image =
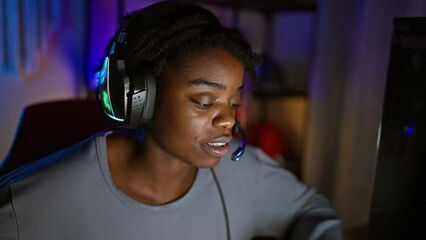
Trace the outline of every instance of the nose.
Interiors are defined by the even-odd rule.
[[[235,110],[231,109],[230,109],[226,111],[223,111],[219,114],[214,117],[213,121],[213,125],[217,127],[222,127],[227,129],[231,129],[235,124],[236,123],[235,116]]]

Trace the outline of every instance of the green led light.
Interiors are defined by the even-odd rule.
[[[108,96],[106,92],[104,90],[102,93],[102,100],[104,108],[104,110],[108,112],[110,114],[112,113],[111,108],[111,106],[108,100]]]

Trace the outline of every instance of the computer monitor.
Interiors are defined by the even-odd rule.
[[[411,18],[394,18],[393,32],[388,69],[385,97],[378,148],[378,157],[376,166],[369,226],[369,239],[421,239],[426,235],[426,126],[426,17],[415,17]]]

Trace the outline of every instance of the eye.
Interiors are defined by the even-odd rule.
[[[198,107],[202,109],[206,109],[210,108],[213,104],[214,103],[205,103],[199,102],[193,99],[190,100]]]
[[[231,106],[233,109],[237,109],[242,106],[240,105],[242,104],[236,103],[232,103]]]
[[[239,94],[236,96],[232,99],[231,98],[230,104],[231,108],[235,110],[241,107],[241,97]]]

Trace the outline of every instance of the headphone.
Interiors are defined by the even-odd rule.
[[[96,97],[101,106],[106,117],[117,125],[124,128],[131,129],[135,129],[141,124],[145,123],[152,119],[154,111],[156,92],[155,78],[148,68],[139,61],[128,41],[129,37],[128,27],[134,17],[133,16],[121,29],[111,46],[111,48],[103,63],[102,69],[97,73],[98,85]],[[237,119],[232,131],[240,134],[241,144],[233,153],[231,159],[233,161],[239,161],[244,152],[246,144],[245,135]]]
[[[139,125],[147,122],[152,119],[154,111],[156,88],[155,79],[151,72],[138,59],[128,41],[129,37],[128,24],[133,21],[129,20],[122,28],[115,39],[107,56],[105,57],[102,68],[97,74],[98,80],[97,97],[107,118],[119,126],[130,129],[135,129]]]

